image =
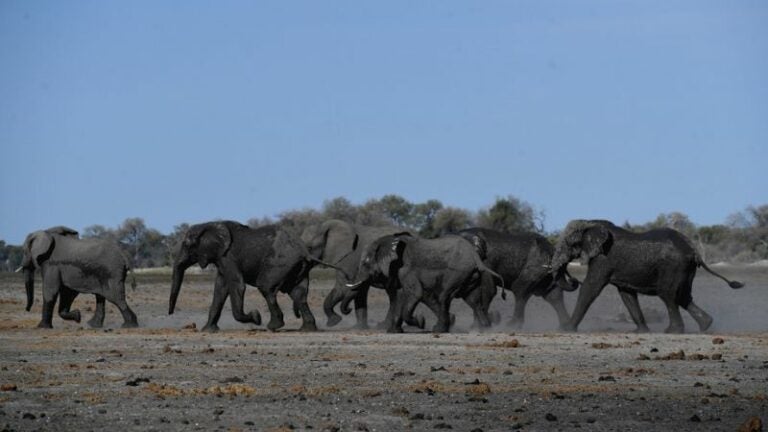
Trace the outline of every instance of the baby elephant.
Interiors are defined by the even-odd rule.
[[[388,332],[401,334],[404,317],[412,316],[414,309],[420,301],[425,303],[439,318],[432,331],[439,332],[448,332],[450,325],[449,304],[458,293],[468,291],[478,286],[484,273],[494,278],[497,285],[503,286],[503,278],[485,266],[472,244],[461,237],[452,235],[434,239],[424,239],[403,235],[389,235],[378,239],[367,246],[361,256],[357,282],[349,285],[352,289],[364,283],[383,283],[394,289],[399,288],[395,304],[390,306],[391,310],[388,316],[390,320]]]
[[[17,271],[24,270],[27,296],[26,311],[30,310],[34,301],[34,273],[38,268],[42,274],[43,288],[43,297],[42,320],[37,327],[44,328],[52,328],[53,311],[57,298],[61,296],[59,304],[59,315],[64,319],[80,322],[80,310],[70,311],[70,307],[78,293],[90,293],[95,295],[97,300],[96,312],[88,324],[94,327],[102,327],[104,318],[105,299],[116,305],[122,313],[124,321],[123,327],[138,327],[136,316],[126,303],[125,296],[125,279],[129,266],[121,250],[115,242],[101,239],[79,239],[77,231],[64,227],[55,227],[45,230],[37,231],[28,235],[23,246],[24,255],[22,265]]]

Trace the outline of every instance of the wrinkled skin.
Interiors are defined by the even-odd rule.
[[[89,322],[89,326],[98,328],[103,326],[106,299],[119,308],[124,320],[123,327],[138,327],[136,315],[125,302],[125,279],[129,266],[119,247],[115,242],[103,239],[80,239],[76,231],[66,227],[59,226],[28,234],[24,244],[24,256],[21,268],[24,272],[27,295],[27,308],[29,312],[34,301],[34,271],[40,270],[43,283],[43,307],[40,328],[51,328],[53,311],[56,301],[60,296],[58,313],[62,319],[80,322],[81,315],[79,310],[69,310],[78,293],[90,293],[96,295],[97,303],[93,318]]]
[[[566,329],[574,332],[592,303],[608,283],[618,287],[622,299],[637,327],[638,332],[649,332],[637,298],[637,293],[659,296],[666,305],[669,315],[668,333],[680,333],[684,331],[684,325],[678,307],[686,309],[696,322],[702,332],[707,330],[714,320],[694,303],[691,295],[692,285],[696,270],[700,266],[712,274],[725,280],[732,289],[744,286],[739,282],[729,280],[709,269],[686,237],[673,229],[663,228],[640,233],[629,232],[607,221],[597,220],[574,220],[569,223],[559,238],[552,261],[552,271],[556,276],[564,272],[569,261],[580,257],[583,264],[590,265],[579,293],[576,306]]]
[[[532,295],[543,297],[555,310],[561,327],[565,326],[570,318],[566,310],[563,299],[563,290],[571,291],[578,288],[578,280],[566,281],[565,273],[558,275],[557,280],[554,279],[549,267],[555,249],[543,236],[533,233],[506,233],[484,228],[470,228],[457,233],[475,245],[484,245],[479,250],[485,264],[503,277],[505,284],[503,288],[512,292],[515,298],[514,314],[509,324],[514,328],[520,328],[523,324],[526,304]],[[488,286],[490,279],[486,277],[482,284],[484,292],[495,291],[495,286]],[[490,299],[483,298],[482,306],[487,314]]]
[[[408,232],[396,227],[371,227],[354,224],[339,220],[329,220],[319,225],[308,227],[301,235],[302,240],[314,258],[333,264],[338,267],[334,287],[324,300],[324,309],[329,327],[337,325],[342,319],[334,310],[340,303],[342,313],[347,314],[351,312],[349,305],[353,300],[357,322],[356,327],[362,329],[368,328],[367,309],[368,290],[372,287],[385,289],[392,305],[396,300],[396,287],[387,287],[385,282],[374,280],[364,283],[353,289],[345,285],[357,279],[358,266],[362,251],[375,240],[384,236]],[[424,317],[409,317],[405,320],[409,324],[424,328]],[[383,325],[388,325],[389,314]]]
[[[503,284],[502,278],[485,266],[473,246],[463,238],[458,236],[447,236],[436,239],[424,239],[407,236],[390,235],[378,239],[366,247],[361,255],[357,274],[358,280],[350,285],[354,286],[373,281],[385,283],[388,287],[399,287],[396,303],[392,308],[392,319],[387,331],[393,333],[401,333],[404,317],[410,316],[418,303],[422,302],[434,312],[437,317],[437,322],[433,328],[433,332],[448,332],[451,324],[450,311],[450,303],[459,292],[475,289],[485,273],[497,279],[494,283]]]
[[[266,328],[274,331],[284,326],[283,314],[276,300],[276,295],[279,291],[289,294],[293,301],[294,314],[302,319],[301,331],[317,331],[314,317],[307,303],[308,285],[308,273],[314,264],[301,240],[293,234],[275,225],[270,225],[253,229],[233,221],[201,223],[190,227],[181,244],[173,265],[173,277],[169,305],[169,314],[173,314],[186,269],[195,263],[204,268],[209,264],[215,264],[217,271],[213,299],[203,331],[215,332],[219,329],[217,324],[226,300],[230,298],[233,317],[240,322],[261,325],[261,317],[258,311],[244,312],[245,284],[256,286],[264,297],[270,310],[270,320]]]

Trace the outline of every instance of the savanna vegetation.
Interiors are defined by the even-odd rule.
[[[531,231],[543,234],[554,241],[559,231],[544,231],[545,214],[529,203],[512,196],[498,197],[492,205],[476,211],[446,205],[434,199],[419,203],[412,202],[398,195],[391,194],[356,205],[342,196],[325,201],[320,209],[308,208],[286,211],[276,215],[249,219],[246,223],[253,227],[276,223],[300,233],[308,226],[333,218],[371,226],[394,225],[409,229],[430,238],[472,226],[487,227],[506,232]],[[768,259],[768,204],[755,207],[751,206],[730,216],[722,224],[698,226],[682,212],[662,213],[655,220],[642,224],[623,223],[624,228],[637,231],[660,227],[669,227],[681,231],[695,242],[707,262],[752,262]],[[175,226],[172,232],[164,233],[147,226],[142,217],[127,218],[117,227],[90,225],[79,231],[84,238],[113,238],[120,244],[136,268],[167,266],[171,262],[173,252],[189,226],[186,222]],[[22,258],[21,245],[8,245],[0,239],[0,271],[11,271],[19,266]]]

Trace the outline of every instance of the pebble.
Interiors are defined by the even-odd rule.
[[[545,419],[548,421],[552,422],[557,421],[557,417],[554,415],[550,413],[548,413],[545,415]]]

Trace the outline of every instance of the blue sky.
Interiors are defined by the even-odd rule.
[[[0,238],[18,244],[29,231],[61,223],[80,229],[90,224],[117,225],[127,217],[142,216],[149,225],[166,232],[175,224],[221,218],[241,220],[302,207],[319,207],[325,199],[344,195],[355,203],[393,192],[416,202],[435,197],[448,204],[474,210],[490,204],[496,196],[516,195],[546,212],[546,229],[557,229],[573,218],[596,217],[644,223],[662,212],[683,211],[699,224],[721,223],[731,213],[768,200],[768,3],[762,1],[589,1],[417,1],[261,1],[257,2],[135,1],[7,1],[0,2],[0,199]]]

